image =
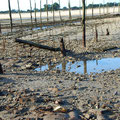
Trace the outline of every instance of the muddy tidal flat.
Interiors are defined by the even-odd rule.
[[[11,33],[7,33],[1,34],[0,39],[0,62],[3,68],[4,74],[0,74],[0,119],[3,120],[71,120],[120,120],[120,63],[119,65],[120,57],[120,17],[119,16],[112,18],[96,19],[86,20],[86,48],[82,47],[82,29],[81,22],[70,23],[65,25],[49,27],[44,29],[39,28],[30,29],[21,27],[19,31],[15,31]],[[38,48],[24,44],[20,44],[14,41],[17,38],[24,40],[31,41],[38,44],[49,46],[55,48],[60,48],[60,39],[63,37],[66,51],[66,56],[62,56],[60,51],[51,51]],[[95,27],[97,27],[98,35],[98,41],[96,41],[95,34]],[[109,32],[109,35],[107,35],[107,28]]]

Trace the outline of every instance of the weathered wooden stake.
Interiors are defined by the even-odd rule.
[[[2,33],[1,26],[1,22],[0,25],[0,33]]]
[[[94,15],[94,13],[93,2],[92,3],[92,19]]]
[[[105,14],[105,0],[103,0],[103,14]]]
[[[42,8],[41,6],[42,2],[41,4],[42,0],[40,0],[40,21],[42,25]]]
[[[48,0],[46,0],[46,6],[47,18],[47,23],[49,19],[48,18]]]
[[[0,64],[0,74],[3,74],[3,71],[1,63]]]
[[[108,5],[106,4],[107,11],[107,15],[109,12],[109,3]]]
[[[5,40],[3,38],[3,53],[5,50]]]
[[[60,8],[59,9],[59,13],[60,21],[62,21],[62,18]],[[61,6],[60,0],[59,1],[59,6]]]
[[[31,0],[29,0],[30,4],[30,11],[31,23],[31,24],[33,28],[32,16],[32,7]]]
[[[53,22],[55,22],[54,11],[54,5],[53,0],[52,1],[52,6],[53,18]]]
[[[30,46],[30,58],[32,56],[32,52],[33,48],[34,47]]]
[[[12,18],[11,7],[10,0],[8,0],[9,13],[10,19],[11,33],[13,28]]]
[[[95,42],[98,42],[98,35],[97,26],[95,26]]]
[[[60,41],[60,46],[61,52],[63,56],[66,56],[66,52],[63,39],[62,37]]]
[[[18,8],[18,13],[19,13],[21,26],[22,26],[22,18],[20,10],[19,0],[17,0]]]
[[[86,27],[85,20],[86,22],[85,9],[85,0],[82,0],[83,7],[82,5],[83,12],[82,23],[83,34],[83,38],[82,43],[83,43],[83,47],[86,47]]]
[[[119,0],[118,7],[118,13],[120,13],[120,0]]]
[[[106,35],[109,35],[110,34],[108,28],[106,30]]]
[[[101,17],[101,7],[99,3],[99,14]]]
[[[71,13],[71,9],[70,0],[68,1],[69,13],[69,18],[71,21],[72,18]]]
[[[115,13],[115,1],[114,4],[113,13]]]
[[[34,0],[34,4],[35,8],[34,7],[35,19],[35,23],[37,27],[37,22],[36,11],[36,1]]]
[[[79,14],[80,14],[80,16],[81,16],[81,0],[79,0]],[[81,17],[80,18],[81,18]]]

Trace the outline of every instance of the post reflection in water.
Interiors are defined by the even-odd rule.
[[[96,60],[96,65],[98,65],[98,60]]]
[[[62,72],[66,72],[66,62],[65,59],[62,63]]]
[[[52,64],[50,63],[52,62],[48,63],[48,70],[51,70],[56,67],[56,64]]]
[[[86,60],[82,61],[84,62],[84,74],[87,73],[87,61]]]

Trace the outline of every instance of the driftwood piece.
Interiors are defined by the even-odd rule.
[[[1,63],[0,64],[0,74],[3,74],[3,71]]]
[[[31,41],[23,40],[17,38],[16,37],[15,42],[31,45],[29,46],[33,46],[39,48],[48,50],[53,51],[61,51],[61,49],[59,48],[55,48],[44,45],[43,45],[36,43],[35,43]]]

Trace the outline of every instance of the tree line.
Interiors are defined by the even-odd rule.
[[[41,8],[41,11],[47,11],[45,10],[52,11],[53,9],[56,10],[68,10],[69,8],[65,6],[66,7],[60,8],[60,5],[56,2],[52,4],[47,4],[49,5],[46,4],[45,3],[43,8]],[[85,7],[87,8],[91,8],[104,7],[108,7],[119,6],[120,4],[120,3],[113,3],[109,2],[111,3],[101,4],[90,4],[87,6]],[[71,6],[71,10],[75,10],[82,9],[82,7],[73,6],[72,8]],[[30,9],[26,10],[20,10],[21,13],[26,13],[31,11]],[[14,13],[18,13],[19,11],[15,9],[12,9],[11,12]],[[0,11],[0,13],[9,13],[8,9],[7,11]],[[36,8],[37,13],[38,12],[40,12],[40,9]],[[35,10],[34,8],[32,11],[32,12],[36,11]]]

